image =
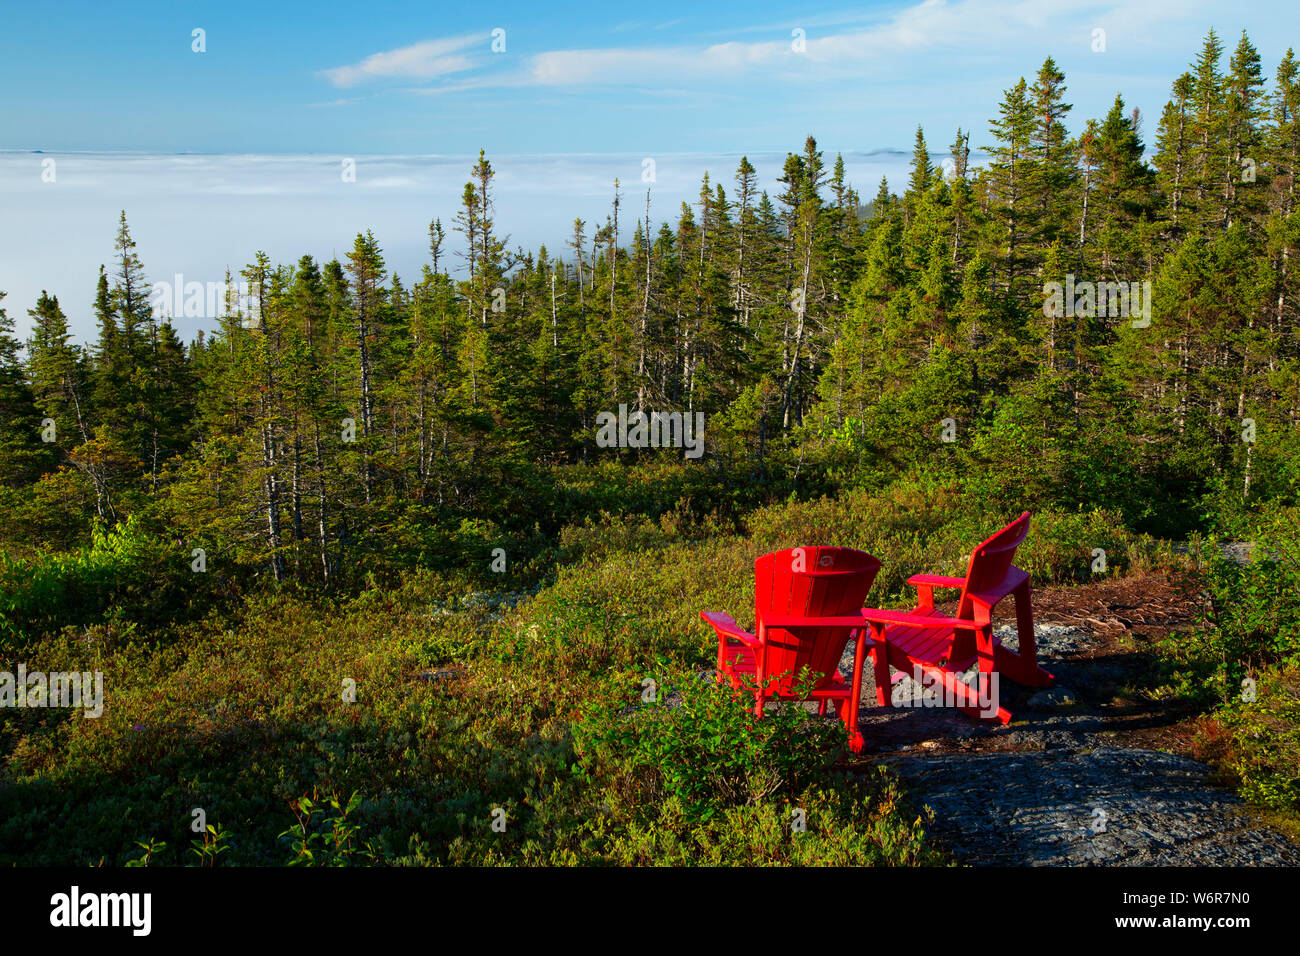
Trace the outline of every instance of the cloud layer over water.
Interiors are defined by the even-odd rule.
[[[0,201],[7,227],[0,231],[0,290],[8,294],[1,304],[25,336],[28,312],[42,288],[58,296],[75,334],[82,339],[95,336],[91,306],[100,263],[111,266],[117,217],[124,208],[150,280],[221,281],[228,267],[234,275],[262,249],[277,263],[291,264],[306,252],[323,261],[347,253],[357,232],[370,228],[382,245],[389,267],[410,283],[428,259],[427,228],[439,216],[448,232],[449,267],[459,271],[462,238],[451,229],[473,156],[356,156],[356,182],[343,182],[342,157],[318,155],[168,155],[137,153],[46,153],[0,151]],[[536,155],[489,157],[496,171],[496,229],[510,236],[510,245],[535,252],[541,244],[565,258],[575,216],[586,220],[588,237],[609,215],[615,177],[621,181],[620,229],[625,246],[644,211],[643,155]],[[705,171],[732,195],[739,154],[669,154],[655,156],[655,183],[650,184],[652,229],[665,220],[675,223],[682,202],[696,203]],[[901,190],[910,156],[898,150],[845,153],[848,178],[866,201],[872,197],[882,174]],[[749,154],[764,188],[775,196],[784,154]],[[177,323],[186,340],[205,322],[182,318]],[[42,181],[43,161],[53,159],[55,182]],[[827,167],[835,157],[828,146]]]

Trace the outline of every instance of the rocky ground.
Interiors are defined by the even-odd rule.
[[[875,686],[867,666],[861,727],[867,742],[863,760],[889,764],[907,780],[914,799],[934,810],[931,832],[950,847],[959,862],[978,865],[1300,865],[1300,847],[1257,819],[1232,791],[1216,784],[1210,767],[1192,758],[1195,717],[1177,702],[1154,703],[1139,691],[1152,668],[1152,643],[1174,630],[1196,626],[1202,599],[1193,587],[1162,574],[1147,574],[1080,587],[1042,590],[1034,595],[1038,661],[1057,678],[1054,688],[1042,692],[1002,681],[1000,697],[1015,717],[1009,725],[975,721],[949,709],[923,705],[921,688],[906,676],[893,685],[894,708],[875,707]],[[1005,644],[1015,649],[1014,627],[998,621]]]

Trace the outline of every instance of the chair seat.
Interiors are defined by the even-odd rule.
[[[910,659],[927,664],[945,666],[948,670],[965,671],[979,659],[974,655],[963,661],[950,661],[949,658],[956,634],[955,627],[927,628],[905,625],[891,625],[886,630],[886,640],[905,654]],[[915,616],[951,620],[932,607],[915,609],[909,613]],[[995,646],[1001,643],[1000,638],[995,635],[992,640]]]
[[[974,717],[1010,723],[1010,710],[998,703],[994,713],[989,705],[997,703],[998,679],[1006,678],[1024,686],[1045,687],[1053,684],[1053,676],[1037,664],[1029,574],[1011,563],[1027,533],[1030,514],[1026,512],[973,549],[964,578],[929,574],[912,575],[907,581],[916,587],[919,606],[907,614],[868,608],[863,612],[883,639],[872,651],[878,705],[891,706],[890,685],[910,673],[942,687],[957,708]],[[993,608],[1010,595],[1015,597],[1017,651],[1011,652],[992,631]],[[942,613],[933,606],[935,589],[960,589],[956,618]],[[977,664],[981,675],[973,687],[963,679],[964,673]],[[981,699],[987,688],[994,700]]]

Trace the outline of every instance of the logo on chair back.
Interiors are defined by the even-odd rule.
[[[824,567],[829,567],[833,566],[834,560],[833,555],[829,554],[823,554],[819,557],[818,562],[819,566]]]

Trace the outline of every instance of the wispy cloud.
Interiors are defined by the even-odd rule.
[[[670,77],[674,82],[732,80],[740,83],[757,72],[792,78],[828,79],[870,75],[891,75],[918,55],[968,54],[976,56],[1055,34],[1061,46],[1087,45],[1091,28],[1104,24],[1127,46],[1157,43],[1162,25],[1191,16],[1206,0],[1155,0],[1138,10],[1100,5],[1093,0],[923,0],[885,15],[849,13],[808,17],[803,24],[737,29],[732,35],[769,31],[773,38],[690,45],[611,46],[543,51],[524,59],[520,68],[470,80],[458,89],[528,85],[559,87],[592,85],[641,86]],[[646,31],[655,27],[642,21],[618,24],[612,32]]]
[[[362,97],[350,97],[337,99],[330,101],[319,102],[308,104],[309,108],[329,108],[347,105],[361,101]]]
[[[336,87],[347,88],[375,80],[388,78],[429,79],[470,69],[474,64],[473,58],[464,52],[476,44],[487,42],[487,33],[477,33],[465,36],[424,41],[404,47],[372,54],[357,63],[326,69],[320,72]]]
[[[644,83],[651,77],[706,78],[725,76],[741,79],[751,71],[787,70],[827,74],[838,68],[857,69],[896,61],[901,55],[956,48],[974,51],[996,42],[1003,42],[1028,27],[1041,28],[1050,7],[1063,17],[1081,5],[1080,0],[924,0],[866,27],[817,35],[811,31],[815,26],[861,23],[860,16],[810,18],[797,37],[792,26],[771,27],[772,40],[734,40],[706,45],[558,50],[537,54],[528,62],[532,81],[542,85],[555,85]]]

